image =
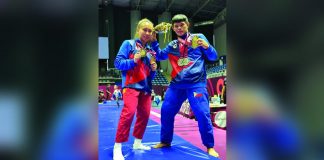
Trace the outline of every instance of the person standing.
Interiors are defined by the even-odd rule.
[[[117,85],[114,85],[114,88],[113,97],[115,100],[118,107],[119,108],[120,107],[119,100],[120,99],[122,98],[122,94]]]
[[[155,52],[151,49],[150,40],[152,39],[153,27],[153,23],[145,18],[138,22],[135,39],[129,40],[125,40],[121,46],[114,63],[116,68],[122,71],[122,82],[124,106],[121,113],[118,125],[113,153],[113,160],[124,160],[122,153],[122,143],[128,141],[130,129],[135,112],[136,112],[136,121],[133,134],[135,138],[133,149],[146,150],[150,150],[151,148],[142,144],[142,139],[147,125],[151,107],[151,99],[152,81],[155,75],[157,65],[155,59]]]
[[[152,45],[156,53],[157,60],[164,60],[169,59],[172,67],[171,77],[172,79],[165,95],[161,111],[161,132],[160,143],[154,146],[154,148],[170,147],[173,138],[174,122],[175,116],[179,111],[183,102],[188,98],[191,107],[198,122],[199,130],[203,144],[206,146],[208,154],[212,156],[219,157],[218,153],[213,149],[214,145],[213,126],[210,117],[210,110],[208,98],[208,93],[206,87],[207,82],[205,66],[205,60],[215,61],[217,58],[217,51],[211,46],[206,38],[203,34],[193,34],[188,31],[189,25],[188,18],[182,14],[177,14],[172,19],[172,30],[177,34],[177,39],[172,41],[162,50],[160,48],[155,36],[151,39],[153,40]]]

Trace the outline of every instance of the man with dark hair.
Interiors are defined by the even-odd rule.
[[[162,50],[160,49],[155,37],[153,35],[152,46],[156,53],[157,60],[166,60],[168,57],[173,69],[171,75],[172,79],[166,93],[164,101],[161,111],[161,143],[157,144],[154,148],[158,148],[171,146],[173,136],[174,122],[175,115],[178,113],[183,102],[188,98],[191,107],[198,122],[200,134],[204,145],[206,146],[208,154],[218,157],[218,153],[213,149],[214,145],[213,129],[210,117],[210,112],[208,94],[206,87],[207,80],[205,66],[205,60],[215,61],[217,58],[217,51],[211,46],[206,38],[203,34],[193,34],[188,32],[189,24],[188,18],[182,14],[177,14],[172,19],[172,30],[176,33],[178,38],[172,41]]]

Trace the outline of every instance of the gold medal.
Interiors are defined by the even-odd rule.
[[[156,60],[154,56],[152,56],[150,60],[150,64],[156,63]]]
[[[183,61],[182,65],[183,64],[185,66],[189,64],[189,59],[188,58],[184,58]]]
[[[189,58],[180,58],[177,62],[178,66],[185,66],[189,64],[190,63]]]
[[[190,46],[194,49],[198,47],[198,42],[197,44],[198,38],[198,37],[196,34],[194,37],[193,35],[192,42],[192,46]]]
[[[183,66],[183,59],[181,57],[177,62],[178,66]]]
[[[143,49],[141,49],[140,52],[141,57],[145,57],[146,55],[146,51]]]

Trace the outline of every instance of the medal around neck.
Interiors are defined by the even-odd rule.
[[[146,55],[146,51],[143,49],[141,49],[140,52],[141,57],[145,57]]]
[[[188,65],[190,61],[189,62],[189,58],[185,57],[187,58],[180,58],[177,62],[178,66],[184,66]]]
[[[150,60],[150,64],[152,64],[156,63],[156,61],[155,57],[152,56]]]
[[[150,64],[156,63],[156,58],[153,54],[152,55],[149,51],[147,55],[150,61]]]

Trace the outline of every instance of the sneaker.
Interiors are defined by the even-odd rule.
[[[151,147],[143,145],[142,143],[138,144],[133,144],[133,149],[138,150],[151,150]]]
[[[163,143],[159,143],[154,146],[152,147],[156,149],[164,147],[168,147],[172,146],[169,144]]]
[[[113,153],[113,160],[124,160],[124,158],[122,154],[122,152],[120,148],[114,148]]]
[[[207,150],[208,154],[215,157],[219,157],[219,154],[213,149],[215,148],[208,148]]]

